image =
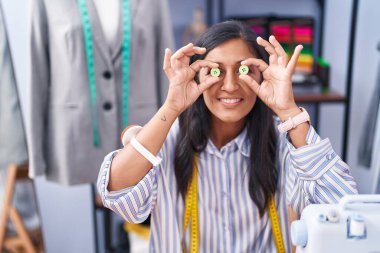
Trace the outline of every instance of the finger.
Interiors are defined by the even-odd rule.
[[[204,80],[202,79],[207,77],[205,76],[208,76],[210,72],[210,68],[208,67],[204,67],[202,68],[201,68],[199,72],[199,76],[200,80]]]
[[[277,54],[270,54],[269,59],[270,66],[271,65],[277,64],[276,65],[278,64],[278,58]]]
[[[260,89],[260,85],[251,77],[247,75],[239,75],[239,78],[244,82],[258,95],[259,95]]]
[[[205,80],[198,85],[199,92],[202,93],[216,83],[221,79],[218,77],[214,77],[210,76],[206,78],[205,79]]]
[[[293,74],[295,70],[298,59],[301,52],[303,48],[303,46],[301,45],[297,45],[291,58],[286,68],[287,69],[289,73]]]
[[[189,51],[194,47],[192,43],[188,43],[188,44],[184,46],[179,49],[173,54],[173,58],[178,58],[184,55],[184,53],[188,52]]]
[[[189,52],[187,51],[188,52],[183,52],[184,55],[189,56],[189,57],[194,55],[197,54],[204,54],[206,52],[206,48],[197,47],[193,47],[193,50]]]
[[[194,44],[190,43],[179,49],[173,54],[172,53],[171,60],[171,65],[172,67],[176,66],[177,61],[183,57],[187,55],[185,54],[189,52],[192,50]]]
[[[186,60],[183,62],[187,65],[188,65],[190,61],[190,57],[194,56],[196,54],[204,54],[206,52],[206,48],[198,47],[193,47],[193,51],[189,52],[184,52],[185,56],[187,56]]]
[[[272,64],[276,64],[278,63],[277,61],[278,57],[275,49],[273,45],[267,41],[260,37],[257,37],[257,42],[259,45],[264,47],[265,49],[269,54],[270,63]]]
[[[206,60],[198,60],[194,62],[190,65],[190,68],[195,72],[201,71],[200,70],[200,69],[205,67],[212,68],[216,68],[220,65],[216,63]]]
[[[185,62],[182,62],[187,65],[189,64],[190,56],[194,55],[195,54],[202,54],[206,52],[206,50],[205,48],[197,47],[193,47],[195,46],[191,43],[188,44],[175,52],[171,58],[171,62],[172,66],[176,66],[175,64],[182,60],[183,61],[185,57]]]
[[[206,52],[206,48],[202,47],[194,47],[194,52],[197,54],[204,54]]]
[[[190,43],[176,51],[173,55],[172,58],[176,59],[180,59],[180,58],[189,54],[195,54],[193,53],[201,54],[205,53],[207,49],[199,47],[193,47],[195,46],[191,43]]]
[[[273,45],[276,52],[278,56],[278,61],[281,66],[286,67],[286,66],[288,62],[288,56],[287,54],[281,45],[273,35],[269,37],[269,42]]]
[[[172,54],[171,50],[168,48],[165,49],[165,54],[164,58],[163,67],[164,72],[168,75],[171,71],[171,63],[170,61]]]
[[[242,65],[252,65],[256,67],[261,71],[259,72],[263,72],[268,68],[268,64],[264,61],[261,59],[253,58],[249,58],[241,62]]]

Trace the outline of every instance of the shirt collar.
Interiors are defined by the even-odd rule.
[[[224,146],[222,147],[221,151],[224,149],[230,150],[234,150],[237,147],[242,155],[249,157],[250,155],[250,142],[248,138],[247,131],[247,127],[245,127],[241,133],[239,135]],[[213,143],[209,137],[208,142],[205,151],[211,154],[219,154],[220,152]]]

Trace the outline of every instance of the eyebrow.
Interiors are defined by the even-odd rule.
[[[211,60],[209,58],[209,61],[216,63],[220,65],[224,66],[224,64],[220,62]],[[239,64],[244,60],[246,59],[242,59],[242,60],[237,61],[232,65],[236,65]]]

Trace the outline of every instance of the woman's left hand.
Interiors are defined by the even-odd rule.
[[[263,59],[251,58],[247,59],[241,62],[242,65],[246,65],[252,68],[252,66],[258,68],[262,74],[263,79],[260,85],[251,75],[240,75],[239,77],[256,93],[259,98],[279,116],[281,120],[285,120],[292,116],[299,113],[300,111],[297,106],[294,99],[292,87],[292,78],[300,53],[302,49],[302,45],[298,45],[295,49],[294,53],[289,61],[286,53],[280,44],[275,38],[275,37],[271,35],[268,42],[259,36],[257,40],[258,44],[264,47],[269,54],[269,65],[262,60]]]

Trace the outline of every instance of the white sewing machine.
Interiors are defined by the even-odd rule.
[[[296,253],[335,253],[339,252],[350,253],[380,253],[380,195],[349,195],[342,198],[338,204],[315,204],[307,206],[302,212],[300,220],[294,221],[291,225],[291,236],[292,242],[297,248]]]

